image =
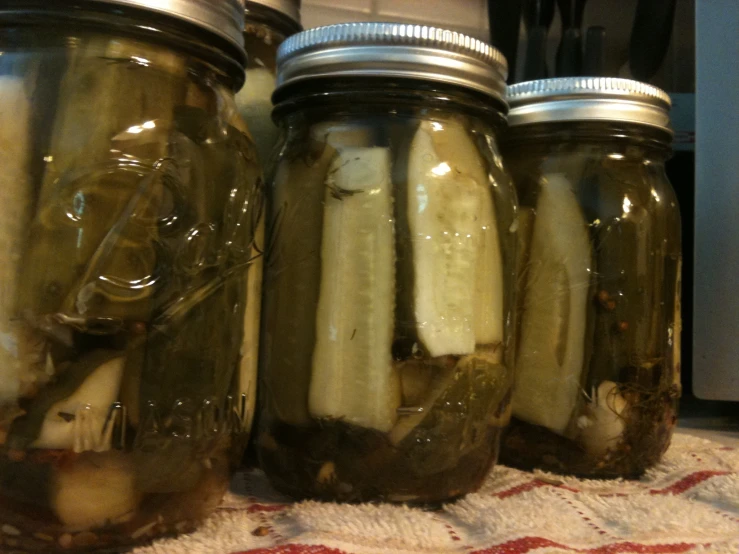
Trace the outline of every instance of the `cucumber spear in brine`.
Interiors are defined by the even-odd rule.
[[[432,357],[454,354],[460,355],[473,353],[476,344],[493,344],[501,342],[503,337],[503,297],[500,247],[488,175],[476,145],[460,123],[423,122],[418,130],[411,144],[408,173],[408,216],[413,245],[415,315],[419,337]]]
[[[60,312],[73,316],[95,317],[99,316],[141,320],[149,316],[151,286],[145,286],[153,276],[155,258],[156,220],[162,201],[162,175],[166,164],[161,161],[168,156],[174,106],[184,101],[186,70],[184,57],[153,50],[143,64],[141,55],[148,48],[133,40],[115,40],[87,38],[70,48],[70,62],[62,81],[43,183],[23,265],[25,279],[19,292],[20,308],[35,316]]]
[[[580,380],[583,369],[588,295],[590,280],[591,249],[586,223],[568,180],[560,175],[551,175],[541,184],[536,210],[525,291],[521,329],[521,340],[517,365],[517,383],[513,398],[513,415],[530,423],[546,427],[559,434],[565,433],[580,395]]]
[[[27,229],[32,194],[29,169],[30,155],[30,141],[31,105],[21,77],[3,76],[0,80],[0,116],[3,122],[0,126],[0,198],[4,211],[0,218],[0,250],[6,258],[0,268],[0,412],[4,406],[14,404],[21,393],[24,369],[19,358],[18,327],[11,322],[16,319],[16,297],[20,278],[18,266]]]
[[[375,147],[349,147],[341,150],[331,165],[326,183],[321,260],[322,275],[317,312],[316,333],[317,337],[309,397],[309,409],[313,417],[338,419],[387,433],[395,423],[400,402],[400,384],[391,359],[395,300],[395,265],[390,154],[388,149]]]
[[[260,338],[261,397],[281,421],[293,425],[309,424],[308,395],[316,333],[316,310],[320,286],[321,268],[320,260],[324,195],[323,187],[329,167],[336,154],[335,149],[328,144],[306,138],[300,140],[300,155],[290,159],[284,158],[277,165],[270,189],[270,200],[268,204],[266,257],[264,271],[264,298],[262,306],[262,332]],[[283,232],[289,234],[281,241]]]

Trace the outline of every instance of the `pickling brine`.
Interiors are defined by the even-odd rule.
[[[258,443],[261,464],[276,488],[295,496],[354,501],[373,500],[434,502],[457,497],[478,487],[496,459],[500,432],[509,419],[512,366],[510,343],[513,300],[515,197],[500,162],[494,137],[503,119],[500,111],[461,88],[432,85],[422,91],[400,78],[389,87],[359,78],[331,86],[324,82],[278,93],[277,117],[283,128],[283,141],[268,188],[268,235],[262,327],[260,398],[262,407]],[[324,95],[333,99],[328,105],[317,100]]]
[[[588,87],[579,85],[585,79],[562,79],[512,86],[511,129],[504,146],[504,156],[516,184],[521,208],[519,218],[521,310],[512,423],[503,440],[502,459],[509,465],[590,476],[635,477],[658,462],[670,443],[680,392],[680,218],[676,197],[663,171],[672,132],[667,128],[669,100],[661,91],[634,81],[599,81]],[[569,107],[551,115],[560,100]],[[598,121],[588,120],[597,109]]]
[[[3,260],[0,282],[0,550],[47,551],[111,547],[190,530],[216,507],[229,483],[231,467],[245,444],[249,417],[239,367],[244,347],[246,305],[254,234],[261,211],[261,191],[254,149],[237,114],[232,92],[239,75],[238,62],[210,63],[135,33],[138,11],[118,8],[109,13],[102,4],[95,10],[80,13],[63,31],[48,26],[58,14],[42,10],[32,17],[22,10],[0,14],[0,34],[4,47],[0,61],[0,194],[3,204],[0,227]],[[163,20],[157,31],[196,50],[204,45]],[[106,19],[134,34],[107,34],[101,21]]]

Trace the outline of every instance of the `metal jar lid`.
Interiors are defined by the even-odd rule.
[[[288,18],[300,28],[301,23],[301,17],[300,12],[301,8],[301,4],[300,0],[246,0],[246,5],[247,13],[251,5],[263,6],[281,14]]]
[[[638,123],[670,130],[669,115],[671,104],[669,95],[660,89],[648,84],[628,79],[604,77],[571,77],[538,80],[519,83],[507,88],[507,98],[511,108],[508,117],[509,126],[514,126],[545,122],[568,121],[587,121],[594,120]]]
[[[97,0],[92,0],[96,2],[117,5],[124,5],[176,18],[197,26],[224,39],[237,48],[241,56],[245,60],[243,32],[244,18],[244,0]]]
[[[279,48],[277,58],[277,91],[289,85],[315,78],[370,77],[408,78],[453,84],[484,93],[505,105],[505,80],[507,76],[507,64],[502,54],[491,46],[481,41],[457,32],[421,25],[394,23],[365,22],[339,24],[311,29],[288,38]]]

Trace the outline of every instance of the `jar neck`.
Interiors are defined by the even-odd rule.
[[[664,163],[672,154],[671,146],[672,134],[665,130],[647,125],[613,121],[574,121],[572,122],[555,122],[537,123],[510,127],[503,142],[503,149],[525,149],[533,152],[539,147],[549,149],[555,145],[567,146],[572,144],[602,147],[606,145],[616,150],[633,151],[637,149],[640,155],[654,162]]]
[[[263,5],[247,1],[245,7],[245,29],[248,34],[250,25],[262,25],[272,30],[283,37],[281,40],[302,30],[301,25],[286,15],[278,11]]]
[[[441,110],[457,112],[482,119],[499,131],[505,126],[505,104],[475,91],[455,86],[420,80],[364,77],[341,79],[316,79],[285,87],[275,92],[273,99],[275,106],[274,115],[277,120],[299,110],[324,111],[331,115],[365,115],[368,111],[378,113],[416,113],[420,110]]]
[[[71,3],[67,0],[5,0],[4,5],[0,10],[0,28],[7,27],[21,30],[17,35],[20,43],[24,38],[24,30],[34,37],[33,44],[53,43],[54,37],[68,37],[77,32],[92,32],[117,36],[126,36],[169,48],[190,56],[217,70],[219,80],[224,81],[224,85],[235,91],[243,85],[245,60],[237,48],[224,39],[192,24],[161,14],[126,6],[81,0]]]
[[[276,74],[276,57],[277,49],[287,37],[300,31],[301,26],[285,15],[273,9],[247,1],[245,13],[244,42],[248,58],[247,70],[256,69],[268,69],[272,74]]]

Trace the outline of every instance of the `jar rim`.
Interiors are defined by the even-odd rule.
[[[508,70],[506,60],[500,52],[485,42],[458,32],[429,26],[399,23],[371,22],[334,24],[312,29],[291,36],[280,46],[277,56],[277,90],[295,83],[320,78],[368,77],[402,78],[447,83],[478,91],[505,104],[505,81]]]

